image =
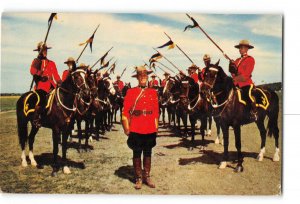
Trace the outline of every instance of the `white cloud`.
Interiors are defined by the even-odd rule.
[[[252,21],[247,22],[245,25],[249,27],[251,31],[255,34],[263,35],[267,36],[271,36],[281,38],[282,36],[282,16],[280,15],[267,15]]]

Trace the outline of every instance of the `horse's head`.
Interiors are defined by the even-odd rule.
[[[130,82],[126,83],[125,81],[125,84],[122,90],[122,95],[124,98],[127,92],[127,90],[131,88],[131,86]]]
[[[91,94],[92,97],[95,98],[97,97],[97,89],[98,91],[97,84],[96,75],[98,71],[99,70],[94,71],[90,70],[88,70],[86,74],[86,81],[89,88],[90,88]]]
[[[206,92],[209,91],[217,89],[220,85],[222,86],[227,77],[228,77],[222,68],[222,67],[219,66],[219,61],[216,61],[218,62],[214,64],[210,64],[210,66],[206,68],[204,75],[204,79],[202,89],[202,91]]]
[[[77,90],[76,91],[76,92],[79,96],[84,102],[89,103],[91,99],[90,89],[86,82],[86,71],[82,69],[78,69],[76,70],[71,72],[71,77],[74,84]]]
[[[102,99],[109,96],[110,95],[115,95],[116,93],[116,92],[113,85],[112,80],[108,77],[103,77],[105,78],[101,78],[98,82],[98,93],[101,99],[102,97]]]
[[[174,86],[176,81],[174,80],[177,80],[173,77],[169,77],[166,81],[166,83],[163,89],[162,94],[163,98],[166,99],[170,97],[171,91]]]

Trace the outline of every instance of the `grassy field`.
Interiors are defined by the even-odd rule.
[[[37,162],[44,167],[40,169],[30,166],[25,168],[21,167],[21,150],[18,144],[15,113],[10,111],[0,114],[0,184],[2,192],[11,193],[62,193],[137,194],[214,195],[279,195],[281,191],[281,162],[273,162],[272,159],[275,149],[273,138],[267,138],[265,159],[260,163],[256,159],[260,146],[260,136],[255,124],[246,125],[242,127],[242,150],[244,154],[244,172],[238,174],[233,172],[234,162],[230,162],[229,167],[223,170],[218,170],[218,164],[222,157],[223,147],[213,143],[216,131],[214,123],[212,131],[213,136],[205,138],[208,144],[204,152],[197,148],[192,151],[187,151],[188,140],[180,138],[172,133],[167,129],[160,128],[156,146],[153,150],[153,165],[151,174],[158,188],[152,189],[145,186],[138,192],[133,187],[132,151],[127,147],[126,141],[127,137],[123,134],[121,124],[116,124],[112,131],[102,136],[100,141],[94,141],[91,145],[94,149],[90,152],[78,153],[74,142],[69,144],[68,155],[71,172],[71,175],[65,175],[60,171],[57,177],[51,177],[52,167],[52,143],[51,130],[42,128],[36,136],[34,152]],[[229,148],[231,161],[236,158],[235,152],[233,131],[230,129],[230,143]],[[282,122],[280,113],[279,118],[280,132],[280,145],[282,145]],[[197,129],[196,143],[199,144],[200,137]]]
[[[12,110],[15,110],[16,108],[16,103],[20,96],[0,96],[0,112]]]

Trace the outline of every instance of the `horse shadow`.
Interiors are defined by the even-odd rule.
[[[181,148],[179,147],[184,148],[188,148],[192,146],[192,147],[197,148],[197,146],[206,146],[211,143],[215,143],[214,142],[213,140],[203,140],[205,141],[199,140],[194,140],[193,144],[191,141],[192,140],[185,139],[187,138],[183,138],[178,142],[180,143],[174,144],[173,144],[162,146],[168,149]]]
[[[114,175],[115,175],[121,178],[126,179],[133,183],[135,182],[134,171],[133,166],[131,165],[125,165],[127,166],[123,166],[119,167],[116,171],[115,169]]]
[[[68,142],[68,146],[67,147],[71,149],[79,149],[79,143],[77,142]],[[89,144],[86,146],[85,144],[81,144],[81,148],[87,148],[91,150],[94,150],[94,147],[93,146]]]
[[[204,153],[200,156],[192,158],[179,158],[179,165],[185,166],[186,165],[198,163],[205,164],[213,165],[217,165],[222,161],[223,153],[224,152],[218,153],[220,152],[215,152],[212,150],[203,150],[202,153]],[[229,151],[228,156],[229,154],[229,161],[233,161],[233,163],[237,163],[236,156],[237,156],[235,151]],[[252,158],[256,159],[256,158],[258,154],[255,152],[243,152],[243,156],[248,158]],[[234,167],[229,165],[230,168],[234,168]]]
[[[37,168],[43,169],[45,165],[46,166],[52,166],[50,167],[54,168],[53,163],[53,154],[51,153],[43,153],[39,155],[35,155],[35,160],[36,160],[38,164]],[[73,161],[69,159],[66,160],[66,165],[73,168],[81,169],[85,169],[85,166],[83,162],[79,162]],[[58,165],[61,166],[62,166],[62,160],[61,156],[58,155],[57,157]]]

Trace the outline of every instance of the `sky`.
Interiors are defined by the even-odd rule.
[[[63,62],[69,57],[77,58],[82,49],[78,44],[87,41],[99,23],[100,26],[94,38],[92,54],[88,47],[78,62],[92,65],[109,49],[114,46],[107,58],[113,57],[117,62],[115,74],[110,76],[114,81],[117,74],[121,74],[124,68],[128,66],[121,80],[129,82],[134,86],[138,83],[131,76],[135,66],[143,65],[156,52],[152,49],[166,43],[169,39],[164,35],[165,31],[178,46],[182,48],[199,67],[204,67],[202,58],[204,54],[210,54],[213,63],[220,59],[220,64],[228,74],[228,62],[220,52],[199,29],[195,28],[183,32],[184,27],[192,23],[184,13],[58,13],[58,19],[54,20],[46,43],[53,48],[48,51],[48,58],[55,62],[60,76],[67,67]],[[239,51],[233,46],[243,39],[248,39],[255,48],[250,50],[248,54],[254,57],[256,62],[252,78],[256,84],[282,82],[282,16],[278,15],[218,14],[209,14],[189,13],[226,53],[230,58],[235,59],[239,57]],[[33,51],[39,42],[44,40],[47,29],[47,23],[50,13],[22,13],[2,12],[1,39],[1,93],[23,93],[29,90],[32,77],[29,70],[32,61],[38,53]],[[184,72],[192,63],[176,48],[170,50],[164,48],[159,51]],[[167,61],[161,58],[161,62],[176,71]],[[163,71],[157,69],[157,75],[163,79]]]

